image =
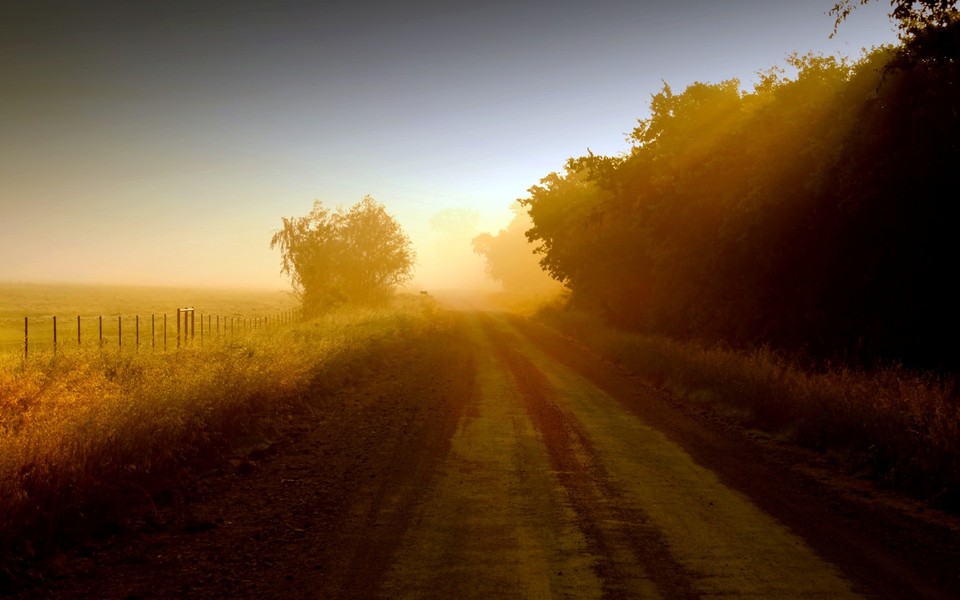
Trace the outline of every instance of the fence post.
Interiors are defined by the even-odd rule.
[[[29,341],[28,343],[29,336],[29,332],[28,317],[24,317],[24,360],[26,361],[28,357],[29,349]]]
[[[82,347],[81,346],[81,319],[79,315],[77,317],[77,340],[78,348]]]
[[[165,353],[167,349],[167,316],[164,312],[163,319],[163,349]]]
[[[155,341],[155,314],[151,314],[151,349],[154,350],[156,346]]]
[[[118,315],[118,351],[122,346],[122,317]]]
[[[180,339],[181,325],[180,320],[181,322],[181,310],[179,307],[177,310],[177,347],[179,350],[181,341]]]
[[[57,353],[57,318],[55,315],[52,317],[53,321],[53,351],[55,357]]]
[[[140,320],[139,315],[137,315],[135,325],[135,347],[138,352],[139,350],[139,342]]]
[[[190,317],[190,334],[191,342],[195,337],[195,312],[193,308],[191,308],[189,313]]]
[[[102,349],[103,343],[103,319],[102,315],[98,315],[99,333],[99,344]]]

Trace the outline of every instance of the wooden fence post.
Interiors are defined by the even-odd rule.
[[[53,321],[53,351],[55,357],[57,353],[57,318],[55,315],[52,317]]]
[[[155,351],[156,344],[155,343],[155,314],[151,314],[151,349]]]
[[[137,315],[135,325],[135,347],[138,352],[139,350],[139,344],[140,334],[139,336],[140,328],[140,320],[139,315]]]
[[[99,317],[98,315],[99,331],[99,344],[102,349],[103,343],[103,318],[101,314]]]
[[[165,353],[167,349],[167,316],[164,312],[163,319],[163,349]]]
[[[118,351],[122,346],[122,317],[118,315]]]
[[[179,351],[181,341],[180,339],[181,325],[180,320],[181,322],[181,310],[179,307],[177,310],[177,347]]]
[[[28,357],[29,349],[29,341],[28,343],[29,336],[29,332],[28,317],[24,317],[24,360],[26,361]]]
[[[78,348],[82,347],[81,346],[81,319],[79,315],[77,317],[77,340]]]

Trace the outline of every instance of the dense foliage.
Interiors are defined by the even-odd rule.
[[[795,76],[777,68],[763,75],[753,90],[745,93],[736,79],[715,84],[696,83],[677,94],[666,84],[650,103],[650,115],[632,132],[633,150],[621,157],[586,156],[569,160],[562,172],[548,175],[521,200],[535,223],[527,235],[539,248],[543,268],[572,289],[572,301],[606,316],[614,324],[641,331],[744,347],[762,345],[804,352],[819,359],[840,359],[865,364],[891,360],[924,367],[960,367],[960,354],[954,348],[960,329],[952,282],[957,256],[954,206],[960,194],[956,170],[960,162],[960,84],[957,43],[930,54],[926,30],[916,29],[900,47],[876,49],[854,63],[832,57],[795,55],[787,61]],[[930,29],[938,36],[956,36],[956,18]]]
[[[348,210],[340,208],[334,211],[327,210],[319,200],[315,202],[310,213],[304,217],[283,218],[283,227],[273,234],[271,248],[279,246],[282,260],[282,272],[290,275],[295,294],[301,301],[306,316],[311,316],[340,303],[369,304],[379,302],[389,296],[395,286],[410,280],[415,257],[410,240],[403,232],[399,224],[379,203],[367,196]]]

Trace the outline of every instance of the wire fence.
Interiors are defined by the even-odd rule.
[[[0,353],[19,353],[26,359],[35,354],[54,353],[93,347],[135,351],[145,350],[163,352],[189,347],[201,346],[206,342],[241,335],[278,330],[300,320],[299,310],[291,310],[267,315],[247,316],[204,313],[192,307],[177,308],[175,312],[144,315],[81,315],[66,317],[59,315],[31,316],[21,318],[0,318]]]

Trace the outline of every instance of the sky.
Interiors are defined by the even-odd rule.
[[[468,244],[469,230],[496,232],[510,221],[510,204],[572,156],[626,152],[626,137],[665,82],[678,92],[694,81],[713,83],[737,77],[748,90],[759,71],[778,65],[793,51],[860,56],[861,49],[897,41],[885,0],[856,9],[832,40],[831,0],[500,1],[280,1],[0,0],[0,282],[57,282],[283,289],[289,285],[268,242],[284,217],[306,215],[316,199],[331,207],[352,205],[368,194],[385,206],[412,239],[419,256],[414,288],[470,286],[483,268]]]

